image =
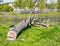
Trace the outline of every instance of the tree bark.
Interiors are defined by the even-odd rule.
[[[24,29],[31,25],[31,20],[32,22],[33,17],[29,17],[26,21],[26,22],[19,23],[18,27],[17,25],[16,28],[12,28],[8,33],[7,38],[8,36],[8,40],[14,40],[18,37],[17,36],[19,33],[20,32]]]

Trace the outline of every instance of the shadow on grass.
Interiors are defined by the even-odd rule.
[[[18,35],[20,35],[26,30],[32,27],[33,26],[28,26],[22,30],[18,33],[17,38],[20,36]]]

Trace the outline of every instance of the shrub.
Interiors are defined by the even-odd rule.
[[[0,5],[0,12],[8,12],[13,11],[13,8],[11,6],[7,5]]]

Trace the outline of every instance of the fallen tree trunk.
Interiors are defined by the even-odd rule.
[[[8,40],[14,40],[18,37],[17,36],[19,33],[20,32],[24,29],[31,25],[31,20],[32,22],[33,17],[29,17],[25,22],[19,23],[18,27],[17,25],[16,28],[11,28],[9,32],[8,33],[7,38],[8,36]]]
[[[37,6],[38,2],[36,2],[35,6],[32,10],[30,14],[30,17],[25,21],[27,22],[20,23],[16,28],[12,28],[11,31],[9,31],[7,36],[9,40],[14,40],[18,37],[17,36],[19,33],[20,32],[24,29],[28,27],[27,26],[31,25],[31,22],[34,17],[31,17],[32,14]]]

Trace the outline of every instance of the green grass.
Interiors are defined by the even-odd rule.
[[[58,26],[56,25],[51,27],[45,28],[41,26],[39,27],[35,27],[33,26],[23,31],[15,41],[11,41],[7,40],[7,33],[9,30],[9,24],[4,24],[0,26],[0,45],[3,46],[60,46],[60,26]]]
[[[54,24],[53,26],[45,28],[46,27],[38,26],[33,26],[28,28],[24,30],[23,31],[15,41],[11,41],[7,40],[7,34],[9,30],[9,26],[11,22],[9,21],[7,22],[3,23],[5,22],[0,22],[0,46],[60,46],[60,25]],[[1,19],[4,20],[5,18],[3,19],[3,17],[1,18],[0,16],[0,20]],[[27,16],[26,15],[22,17],[26,17],[28,16],[28,15],[27,13]],[[22,16],[21,14],[20,18]],[[11,14],[12,14],[12,13],[11,12]],[[51,14],[52,14],[52,13],[51,12]],[[18,16],[19,16],[19,15],[18,14]],[[8,19],[6,19],[6,20],[7,20]]]

